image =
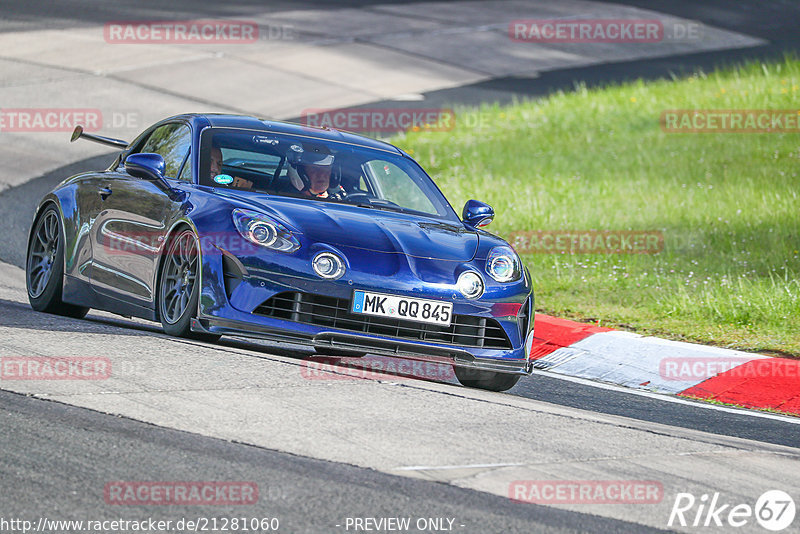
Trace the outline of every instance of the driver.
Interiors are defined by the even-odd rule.
[[[212,147],[210,153],[210,179],[223,185],[228,185],[223,182],[217,182],[216,177],[221,175],[222,171],[223,154],[220,147],[215,144]],[[237,176],[233,176],[230,185],[236,188],[243,189],[252,190],[254,185],[252,181]]]
[[[324,147],[306,151],[297,145],[293,145],[292,150],[297,154],[295,167],[298,180],[292,175],[292,182],[295,187],[300,190],[300,196],[314,198],[337,200],[342,200],[348,195],[337,180],[331,180],[334,161],[334,155],[327,151]]]

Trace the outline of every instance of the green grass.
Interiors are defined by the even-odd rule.
[[[570,255],[536,254],[522,256],[533,277],[539,311],[669,337],[744,349],[800,355],[800,134],[665,133],[658,122],[662,111],[673,109],[797,109],[800,101],[800,60],[790,57],[776,64],[750,64],[709,74],[699,72],[689,78],[629,84],[589,90],[579,85],[575,90],[505,107],[496,106],[457,110],[456,128],[450,132],[420,131],[398,135],[391,141],[410,152],[431,174],[457,210],[471,197],[493,204],[497,214],[491,230],[504,238],[519,230],[658,230],[664,234],[664,250],[657,254]]]

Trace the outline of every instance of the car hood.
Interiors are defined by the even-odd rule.
[[[474,258],[478,245],[478,236],[476,232],[465,227],[462,223],[373,209],[323,202],[271,197],[265,201],[251,198],[245,200],[260,211],[273,215],[304,236],[310,244],[325,243],[335,246],[350,247],[385,253],[399,253],[420,258],[466,262]]]

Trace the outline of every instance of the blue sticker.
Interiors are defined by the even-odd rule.
[[[214,177],[213,180],[217,183],[222,185],[226,185],[231,184],[234,180],[232,176],[225,174],[219,174]]]
[[[363,306],[365,298],[365,295],[363,291],[355,291],[354,294],[353,308],[353,312],[359,313],[363,311]]]

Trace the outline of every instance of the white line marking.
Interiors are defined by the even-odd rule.
[[[653,399],[680,404],[688,405],[699,408],[721,411],[735,414],[776,420],[793,424],[800,424],[800,418],[756,411],[744,408],[735,408],[705,403],[701,401],[694,401],[669,395],[636,390],[616,385],[598,382],[592,380],[553,373],[540,371],[538,372],[534,371],[534,375],[539,374],[549,377],[572,382],[593,387],[641,396]],[[543,402],[547,402],[543,398]]]
[[[406,471],[419,470],[449,470],[454,469],[477,468],[524,466],[524,463],[497,463],[495,464],[477,464],[461,465],[439,466],[408,466],[392,468],[392,470]]]

